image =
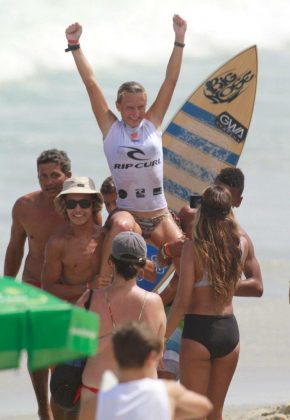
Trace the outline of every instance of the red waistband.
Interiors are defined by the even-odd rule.
[[[82,384],[78,387],[78,388],[74,397],[73,401],[74,405],[80,398],[81,394],[81,389],[83,388],[87,389],[93,393],[97,395],[100,390],[97,388],[92,387]]]
[[[82,384],[82,387],[89,390],[90,391],[95,394],[99,394],[98,393],[100,390],[97,388],[88,386],[84,384]]]

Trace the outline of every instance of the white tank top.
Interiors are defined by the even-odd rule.
[[[153,211],[166,208],[167,204],[163,189],[163,162],[162,139],[161,134],[149,120],[143,120],[140,125],[135,129],[126,126],[124,122],[117,120],[113,124],[104,140],[104,150],[113,179],[118,193],[117,204],[119,208],[135,211]]]
[[[171,420],[170,404],[168,395],[165,384],[162,380],[147,378],[144,379],[122,383],[107,391],[101,391],[98,395],[98,404],[96,420],[144,420],[144,418],[152,420]]]

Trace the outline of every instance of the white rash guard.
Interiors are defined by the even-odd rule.
[[[110,129],[108,134],[104,140],[104,150],[112,176],[114,180],[118,194],[117,205],[120,208],[133,211],[153,211],[166,208],[167,204],[163,189],[163,157],[161,133],[156,128],[149,120],[143,120],[139,126],[134,129],[127,127],[123,121],[116,120]]]

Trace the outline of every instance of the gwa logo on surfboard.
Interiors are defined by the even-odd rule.
[[[225,132],[229,135],[238,143],[239,143],[243,142],[246,138],[248,130],[228,113],[227,112],[223,112],[216,118],[215,123],[218,128]]]
[[[205,82],[204,89],[204,94],[211,102],[215,104],[230,103],[240,95],[245,89],[247,85],[254,77],[254,73],[250,70],[247,70],[241,76],[232,71],[217,76],[212,79]]]

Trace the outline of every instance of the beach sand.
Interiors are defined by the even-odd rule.
[[[26,357],[24,354],[19,369],[0,372],[0,420],[38,420],[36,403],[29,376],[26,367]],[[271,398],[269,398],[269,405],[258,402],[255,406],[254,403],[244,404],[225,404],[224,415],[223,420],[275,420],[290,419],[290,400],[282,398],[288,404],[280,404],[276,403],[273,397],[271,406]],[[114,378],[110,372],[106,372],[102,385],[103,390],[107,388],[114,383]],[[17,397],[15,394],[15,389],[17,389]]]
[[[270,406],[266,408],[252,407],[229,407],[225,409],[224,420],[257,420],[261,419],[266,420],[279,420],[290,419],[290,403],[284,405],[274,406]],[[29,415],[15,416],[2,417],[0,413],[0,420],[38,420],[38,416],[33,414]]]
[[[290,402],[289,404],[281,405],[270,406],[265,408],[257,407],[229,407],[225,409],[224,416],[224,420],[257,420],[261,419],[268,420],[275,420],[290,419]]]

